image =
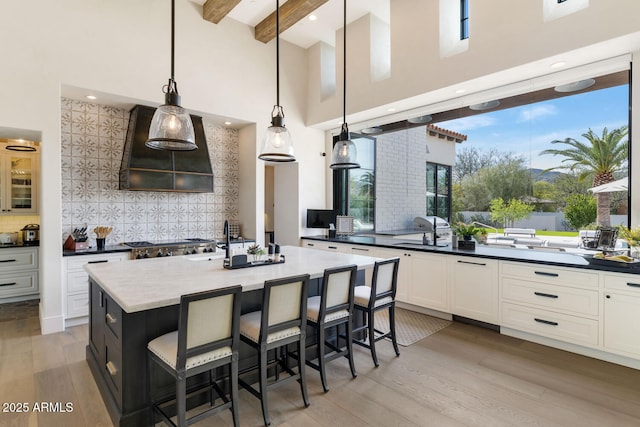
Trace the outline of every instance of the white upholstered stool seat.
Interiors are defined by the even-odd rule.
[[[241,316],[240,321],[240,334],[245,337],[256,343],[259,343],[259,338],[261,326],[261,321],[262,311],[254,311]],[[271,343],[293,336],[300,334],[300,328],[296,326],[291,327],[268,334],[266,341],[267,343]]]
[[[148,343],[148,349],[175,370],[176,365],[178,346],[178,331],[173,331],[157,338]],[[185,365],[187,371],[198,366],[232,355],[232,350],[230,346],[226,346],[221,348],[191,357],[187,358]]]
[[[356,286],[354,290],[354,303],[359,306],[368,307],[371,294],[371,288],[368,286]],[[374,303],[374,307],[378,307],[393,302],[393,298],[391,296],[387,296],[379,299],[376,299]]]
[[[318,321],[321,300],[321,296],[314,296],[308,298],[307,307],[307,318],[309,321],[316,322]],[[349,311],[345,309],[339,311],[326,314],[324,318],[324,322],[332,322],[332,321],[350,316]]]

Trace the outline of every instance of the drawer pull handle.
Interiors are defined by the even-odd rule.
[[[632,287],[640,288],[640,284],[635,283],[627,282],[627,286]]]
[[[550,321],[542,319],[536,318],[534,318],[535,321],[541,323],[554,326],[558,326],[558,322]]]
[[[555,299],[558,298],[558,295],[549,294],[540,292],[535,291],[537,292],[534,292],[535,295],[543,297],[551,298]]]
[[[106,365],[106,368],[109,373],[111,376],[115,376],[117,374],[118,370],[113,362],[109,361]]]
[[[485,263],[472,262],[459,260],[458,260],[457,262],[459,263],[475,265],[484,266],[488,265]]]
[[[108,323],[113,324],[117,322],[117,321],[116,317],[115,317],[109,313],[106,313],[106,319]]]
[[[4,263],[15,262],[18,260],[14,259],[3,259],[5,260],[0,260],[1,263]]]
[[[312,246],[310,247],[316,246],[312,243],[307,243],[307,246]]]
[[[553,277],[557,277],[560,275],[556,273],[543,272],[539,271],[535,271],[535,274],[538,275]]]
[[[328,249],[337,249],[335,250],[339,249],[335,246],[328,246]]]
[[[8,283],[4,283],[0,284],[0,286],[12,286],[17,284],[17,282],[10,282]]]
[[[352,247],[351,249],[353,250],[360,251],[369,252],[369,249],[363,248]]]
[[[106,263],[109,261],[107,260],[98,260],[94,261],[89,261],[88,264]]]

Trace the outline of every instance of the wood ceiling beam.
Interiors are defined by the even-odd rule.
[[[280,6],[280,33],[291,27],[296,23],[314,11],[329,0],[289,0]],[[275,11],[255,26],[255,39],[260,41],[266,43],[275,38],[276,34],[276,13]]]
[[[208,21],[217,24],[242,0],[207,0],[203,6],[203,18]]]

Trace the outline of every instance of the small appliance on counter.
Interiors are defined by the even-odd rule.
[[[0,232],[0,245],[13,246],[17,244],[18,236],[18,232]]]
[[[39,224],[27,224],[21,229],[21,233],[22,241],[24,245],[35,245],[39,244],[39,232],[40,228]]]

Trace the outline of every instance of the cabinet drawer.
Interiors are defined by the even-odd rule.
[[[66,318],[71,318],[76,317],[87,316],[89,313],[89,297],[87,292],[83,294],[69,295],[66,301]]]
[[[637,292],[640,296],[640,275],[620,275],[604,274],[604,286],[606,289],[627,291],[632,292]]]
[[[6,249],[0,250],[0,272],[21,270],[38,269],[38,248],[19,248],[17,249],[13,248],[11,249]]]
[[[0,298],[26,295],[38,293],[38,271],[32,271],[30,272],[12,274],[2,274],[0,277]]]
[[[108,294],[104,293],[105,317],[104,321],[107,327],[107,330],[111,331],[117,340],[121,339],[122,327],[122,310],[113,300]]]
[[[67,267],[67,272],[76,271],[84,271],[83,269],[84,265],[88,264],[110,262],[114,262],[127,260],[129,257],[129,253],[117,253],[115,254],[87,255],[82,255],[76,256],[66,257]]]
[[[502,262],[502,275],[541,283],[556,284],[586,288],[598,289],[599,285],[599,278],[598,273],[593,272],[579,271],[541,265],[520,263]]]
[[[508,299],[517,302],[529,304],[558,311],[565,311],[577,314],[597,316],[599,311],[599,296],[598,291],[587,290],[555,285],[523,281],[511,278],[505,277],[503,281],[502,295],[504,299]]]
[[[104,378],[119,407],[122,408],[122,380],[123,376],[122,369],[122,350],[117,340],[107,334],[105,336],[105,353],[104,366],[102,366]]]
[[[70,271],[67,275],[67,294],[71,295],[79,293],[88,293],[88,287],[89,277],[87,272],[81,271]]]
[[[502,326],[511,328],[572,343],[594,347],[598,345],[598,321],[575,316],[567,315],[530,307],[526,307],[508,303],[502,303]]]

